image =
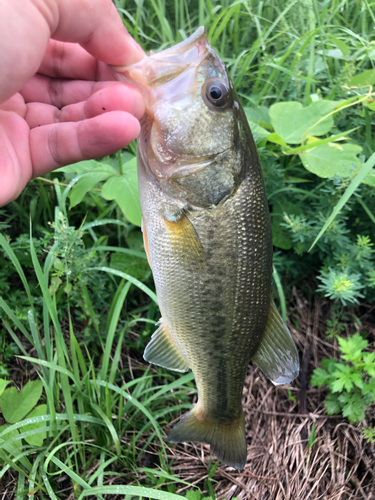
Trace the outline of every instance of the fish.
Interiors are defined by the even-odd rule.
[[[251,359],[275,385],[290,383],[299,373],[299,358],[294,342],[273,301],[272,284],[272,237],[269,211],[261,165],[249,124],[225,65],[209,44],[205,28],[200,26],[189,38],[159,53],[152,53],[134,65],[113,68],[118,79],[135,85],[144,98],[146,110],[137,142],[137,158],[140,200],[143,217],[142,227],[145,248],[154,279],[161,319],[144,352],[144,359],[153,364],[179,372],[193,371],[198,391],[198,402],[172,429],[167,439],[168,443],[201,442],[210,444],[210,451],[225,464],[240,470],[244,468],[247,460],[247,449],[244,413],[241,402],[245,376]]]

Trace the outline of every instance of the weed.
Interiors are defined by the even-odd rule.
[[[369,342],[357,333],[350,337],[346,338],[338,337],[341,361],[331,358],[322,360],[322,368],[315,369],[311,380],[312,385],[318,387],[326,385],[330,391],[326,398],[325,407],[328,414],[341,413],[351,421],[356,422],[363,420],[367,409],[375,400],[375,352],[365,352]]]

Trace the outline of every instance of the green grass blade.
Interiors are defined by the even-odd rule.
[[[365,203],[359,196],[357,199],[357,200],[359,203],[363,208],[373,223],[375,224],[375,217],[374,215]]]
[[[115,305],[106,337],[106,342],[102,365],[101,374],[101,379],[106,381],[109,362],[116,329],[119,319],[120,314],[125,300],[131,285],[128,281],[123,287],[119,295]]]
[[[78,484],[83,488],[88,490],[91,486],[87,483],[78,475],[73,471],[65,464],[60,460],[57,457],[53,456],[52,458],[51,456],[51,461],[60,468],[61,472],[67,474],[72,480],[73,481]]]
[[[157,305],[157,298],[155,293],[151,289],[135,278],[128,274],[121,271],[103,266],[104,267],[98,267],[88,268],[87,271],[93,270],[97,270],[102,271],[118,276],[127,280],[136,286],[149,296]]]
[[[98,385],[104,387],[108,386],[108,388],[120,395],[129,401],[133,405],[139,409],[149,420],[157,434],[164,452],[165,454],[165,447],[160,430],[160,426],[158,425],[156,420],[150,411],[141,403],[134,397],[130,395],[124,391],[120,388],[112,384],[110,384],[104,381],[97,381]]]
[[[93,222],[87,223],[82,226],[82,232],[87,230],[90,228],[101,226],[108,224],[113,224],[121,226],[126,228],[127,224],[123,221],[118,219],[100,219],[102,220],[97,220]]]
[[[118,371],[118,366],[121,355],[121,353],[123,346],[123,340],[125,333],[127,329],[126,325],[122,330],[119,336],[118,345],[117,343],[115,354],[114,354],[109,375],[108,380],[110,383],[114,383],[117,371]]]
[[[88,247],[87,252],[100,251],[108,252],[109,251],[113,251],[117,253],[123,253],[125,254],[134,256],[147,260],[147,256],[145,252],[133,250],[128,248],[124,248],[111,246],[95,246],[90,248],[89,249]]]
[[[179,495],[162,491],[149,488],[136,486],[118,485],[112,485],[110,486],[106,486],[94,487],[89,489],[82,492],[78,499],[80,500],[86,496],[91,495],[105,494],[114,495],[130,495],[138,497],[143,497],[148,499],[165,500],[180,500],[187,499]]]
[[[66,347],[61,329],[60,322],[59,322],[56,308],[53,302],[48,288],[47,275],[44,275],[37,257],[32,239],[32,229],[30,224],[30,251],[34,268],[40,287],[42,291],[44,301],[47,308],[51,317],[57,336],[56,338],[59,338],[64,354],[66,360],[69,360],[69,356]]]
[[[119,437],[112,423],[107,416],[101,409],[98,405],[94,404],[92,404],[92,406],[97,412],[103,420],[109,431],[112,437],[116,450],[117,456],[120,457],[121,455],[121,445]]]
[[[279,297],[281,308],[283,321],[286,322],[287,318],[286,309],[286,303],[285,296],[281,282],[279,275],[274,265],[273,268],[273,277],[275,282]]]
[[[8,315],[12,319],[15,324],[21,331],[24,335],[27,340],[32,344],[33,344],[32,338],[15,316],[5,303],[0,296],[0,306]],[[3,320],[3,323],[7,330],[9,334],[17,345],[21,352],[22,352],[27,356],[27,352],[23,345],[11,328],[7,321]]]
[[[21,279],[25,289],[28,298],[30,303],[30,306],[33,307],[33,300],[27,280],[20,263],[13,250],[1,232],[0,235],[0,244],[11,261],[16,269]],[[30,238],[32,238],[32,234],[30,232]]]

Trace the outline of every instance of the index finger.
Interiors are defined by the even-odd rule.
[[[130,36],[121,20],[112,0],[78,0],[55,0],[58,8],[58,17],[50,22],[52,37],[57,40],[78,43],[86,50],[96,58],[107,63],[117,65],[121,59],[123,65],[128,65],[137,62],[144,57],[144,53],[139,46]]]
[[[38,70],[38,73],[52,78],[71,79],[98,81],[110,81],[115,79],[108,65],[98,60],[84,49],[78,43],[70,43],[58,41],[51,39],[48,44],[44,57]]]
[[[0,102],[4,101],[20,90],[30,77],[36,73],[41,64],[50,38],[54,38],[61,41],[78,43],[96,59],[115,65],[127,65],[138,61],[143,58],[144,54],[127,32],[111,0],[33,0],[26,2],[15,2],[7,0],[0,0],[0,34]]]

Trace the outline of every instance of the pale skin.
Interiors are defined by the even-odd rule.
[[[126,31],[111,0],[0,0],[0,207],[17,197],[24,188],[29,180],[64,165],[87,159],[102,157],[113,153],[130,143],[138,134],[140,129],[139,120],[144,112],[143,98],[132,86],[116,81],[108,65],[127,65],[142,59],[143,52]]]

